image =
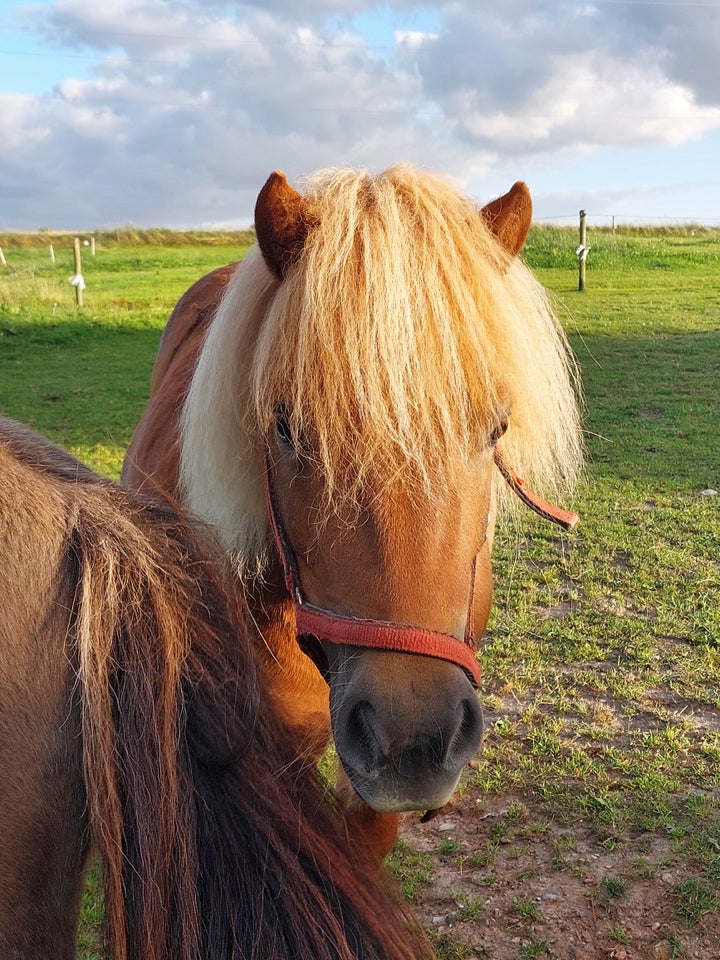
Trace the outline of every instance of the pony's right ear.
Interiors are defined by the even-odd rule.
[[[523,181],[517,181],[506,194],[492,201],[483,207],[480,212],[490,230],[511,255],[515,256],[520,252],[528,234],[532,220],[532,201],[528,187]]]
[[[283,279],[289,267],[297,261],[312,223],[312,219],[307,216],[303,197],[289,185],[283,172],[275,171],[269,177],[258,196],[255,208],[255,229],[259,246],[268,267],[278,279]]]

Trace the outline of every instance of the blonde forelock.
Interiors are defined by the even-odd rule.
[[[349,170],[325,170],[306,181],[306,205],[315,223],[298,262],[278,288],[258,333],[250,370],[251,408],[260,432],[268,431],[281,405],[293,431],[311,449],[326,480],[329,499],[353,500],[370,474],[430,487],[440,479],[451,480],[454,467],[487,443],[496,426],[509,415],[510,428],[505,443],[508,455],[529,480],[554,493],[574,478],[581,461],[581,446],[573,364],[566,343],[542,289],[525,267],[502,250],[472,203],[440,179],[401,165],[375,177]]]

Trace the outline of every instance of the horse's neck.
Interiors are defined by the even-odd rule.
[[[193,513],[213,527],[226,549],[238,557],[238,566],[243,575],[252,575],[265,565],[267,526],[259,459],[253,445],[232,422],[231,418],[222,407],[216,407],[214,413],[203,413],[203,404],[198,404],[192,389],[185,408],[180,460],[180,485],[184,501]]]
[[[239,556],[241,565],[251,574],[264,566],[268,531],[262,475],[263,465],[256,438],[249,435],[244,410],[243,396],[248,374],[243,368],[243,357],[238,346],[238,331],[247,321],[248,308],[243,298],[244,287],[235,290],[236,278],[211,323],[192,379],[182,414],[180,434],[180,487],[183,500],[197,516],[206,521],[215,529],[226,548]],[[253,265],[242,264],[243,275]],[[245,299],[254,300],[249,293]]]
[[[206,431],[204,436],[192,430],[184,435],[180,463],[180,485],[183,500],[193,514],[212,526],[225,549],[237,556],[237,565],[243,579],[254,576],[265,568],[267,560],[267,521],[259,466],[254,455],[254,451],[219,424],[217,432]]]

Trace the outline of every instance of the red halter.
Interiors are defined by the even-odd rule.
[[[481,678],[480,666],[476,657],[476,645],[473,628],[473,607],[476,559],[471,565],[468,610],[464,640],[430,629],[408,625],[369,619],[360,619],[335,613],[304,601],[294,552],[286,534],[277,504],[273,480],[269,446],[265,441],[264,445],[265,469],[264,480],[268,515],[275,543],[281,559],[286,587],[295,606],[297,639],[308,636],[320,641],[431,656],[451,662],[465,670],[474,686],[479,686]],[[552,506],[527,489],[523,482],[505,462],[497,445],[495,451],[495,463],[510,486],[531,509],[569,531],[580,519],[577,515]],[[302,646],[317,661],[312,650]]]

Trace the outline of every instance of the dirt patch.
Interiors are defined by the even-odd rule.
[[[651,832],[616,843],[602,842],[592,830],[580,823],[562,825],[551,822],[541,808],[526,797],[483,797],[468,789],[430,822],[422,825],[416,817],[406,817],[400,833],[408,849],[430,858],[429,877],[416,885],[414,903],[421,920],[436,941],[440,955],[451,960],[490,958],[494,960],[526,960],[535,956],[568,960],[671,960],[718,960],[720,956],[720,914],[712,910],[696,918],[690,927],[683,922],[681,894],[693,891],[694,868],[675,854],[671,838]]]

